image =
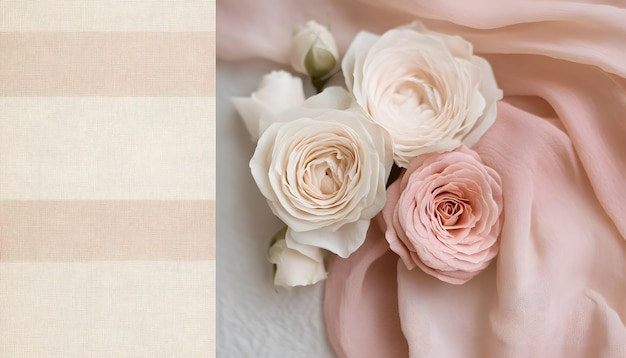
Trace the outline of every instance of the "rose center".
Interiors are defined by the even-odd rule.
[[[396,88],[391,97],[391,103],[395,109],[396,113],[401,117],[406,118],[413,118],[412,123],[418,124],[424,119],[432,117],[438,111],[442,101],[437,91],[427,83],[421,79],[417,78],[406,78],[408,79]]]
[[[321,180],[320,191],[324,194],[326,195],[331,194],[337,190],[338,190],[338,186],[339,186],[336,180],[334,180],[333,174],[330,168],[326,168],[324,174],[324,175]]]
[[[345,156],[339,152],[314,159],[308,166],[307,172],[311,173],[312,175],[309,181],[314,192],[310,193],[314,196],[320,198],[329,197],[340,190],[343,184],[344,176],[346,170],[345,166],[347,165]]]
[[[464,206],[462,203],[462,199],[458,198],[450,198],[442,201],[438,203],[436,212],[439,219],[443,226],[452,226],[457,224],[464,212]]]

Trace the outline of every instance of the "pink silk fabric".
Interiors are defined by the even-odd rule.
[[[499,255],[487,270],[463,286],[446,284],[416,269],[408,271],[384,241],[384,222],[378,217],[373,220],[365,245],[348,259],[333,258],[326,287],[325,312],[330,343],[340,357],[626,357],[626,85],[626,3],[621,1],[521,1],[484,0],[476,1],[434,0],[256,1],[230,0],[217,2],[217,58],[228,60],[263,58],[285,64],[292,26],[310,19],[330,24],[343,52],[359,29],[378,33],[417,19],[433,30],[461,35],[474,44],[475,51],[490,62],[505,98],[499,103],[497,121],[473,149],[503,178],[504,218]]]

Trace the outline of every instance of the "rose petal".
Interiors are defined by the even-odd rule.
[[[370,220],[360,220],[356,222],[343,225],[340,229],[334,231],[316,230],[300,232],[288,230],[286,236],[287,243],[291,245],[291,242],[323,248],[344,258],[348,257],[352,253],[361,246],[365,239],[365,235],[370,224]]]
[[[439,154],[430,154],[414,160],[400,178],[389,189],[388,199],[395,204],[392,208],[383,208],[383,217],[388,226],[386,236],[392,250],[400,255],[406,267],[410,269],[417,266],[426,272],[444,281],[456,284],[464,283],[486,268],[497,254],[499,246],[497,240],[501,229],[500,218],[502,210],[502,193],[499,176],[494,170],[483,165],[476,153],[463,146],[456,151]]]

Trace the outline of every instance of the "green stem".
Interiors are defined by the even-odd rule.
[[[284,237],[289,226],[285,225],[282,227],[273,235],[269,245],[268,249],[272,247],[280,238]]]
[[[319,77],[311,77],[311,82],[318,94],[321,93],[324,88],[324,87],[328,81],[338,73],[342,71],[339,68],[338,70],[325,76]]]
[[[317,94],[321,93],[324,88],[325,85],[328,81],[328,79],[325,79],[311,78],[311,82],[315,89]]]

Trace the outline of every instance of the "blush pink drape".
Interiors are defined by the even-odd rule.
[[[505,98],[498,104],[498,120],[474,148],[486,163],[502,175],[504,199],[504,220],[499,257],[487,270],[465,285],[457,286],[441,282],[416,269],[409,272],[385,245],[380,218],[373,220],[365,245],[348,259],[334,259],[326,286],[325,313],[330,342],[339,357],[626,357],[626,95],[626,1],[559,1],[485,0],[464,2],[451,0],[377,0],[265,1],[221,0],[217,3],[217,58],[228,60],[263,58],[285,64],[292,26],[312,19],[331,25],[343,52],[359,29],[378,33],[418,19],[433,30],[461,35],[474,44],[475,51],[490,61]]]

